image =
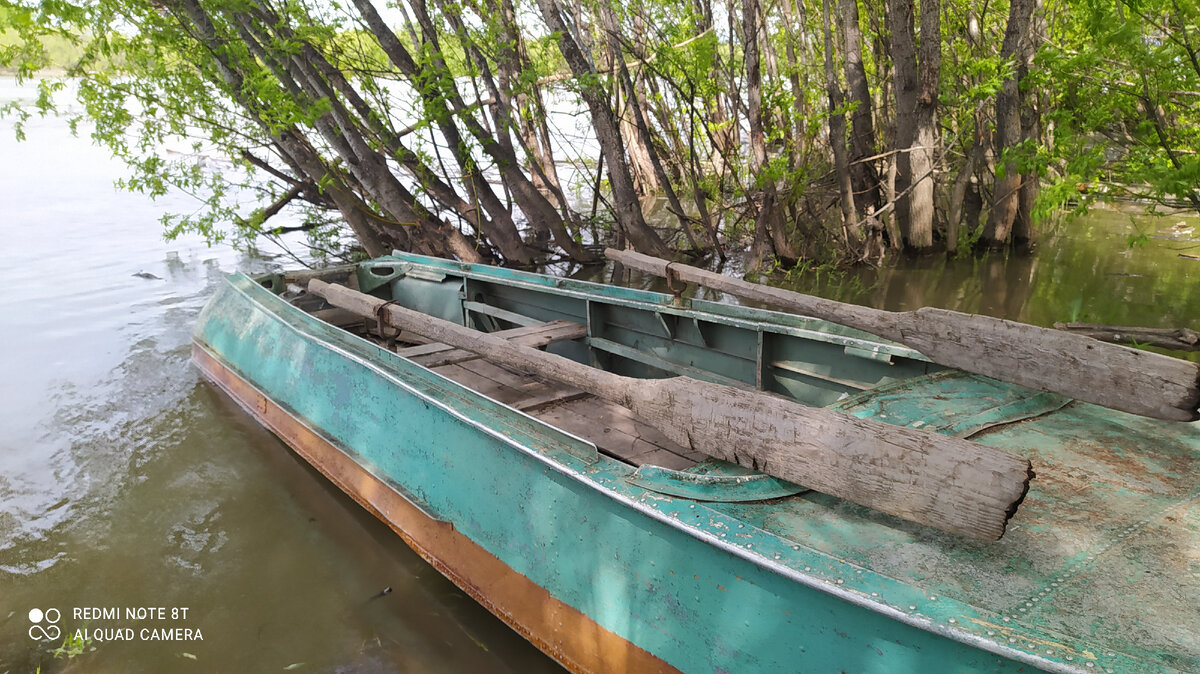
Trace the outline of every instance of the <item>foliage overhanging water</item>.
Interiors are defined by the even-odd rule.
[[[300,671],[529,671],[556,667],[412,554],[395,535],[331,486],[196,374],[189,362],[190,333],[196,314],[224,272],[266,270],[276,262],[186,240],[163,244],[157,219],[163,211],[193,208],[182,196],[156,204],[110,188],[121,169],[85,140],[70,137],[62,120],[39,120],[30,124],[28,143],[16,144],[7,124],[0,126],[5,212],[0,260],[6,292],[0,296],[0,330],[4,335],[0,449],[0,671],[164,671],[193,663],[204,671],[280,669],[301,663]],[[1151,218],[1098,210],[1086,220],[1059,227],[1031,257],[907,261],[893,268],[824,278],[811,272],[794,279],[795,288],[897,311],[931,305],[1008,317],[1043,325],[1066,321],[1200,328],[1200,262],[1178,254],[1200,254],[1195,217]],[[61,642],[29,639],[31,608],[59,608],[65,628],[186,627],[202,630],[203,642],[91,641],[75,659],[51,657]],[[73,608],[188,607],[186,621],[76,619]],[[10,80],[0,80],[0,100],[17,94]]]

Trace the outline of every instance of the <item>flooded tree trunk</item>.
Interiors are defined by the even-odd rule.
[[[677,219],[684,234],[693,250],[700,248],[690,228],[690,221],[679,200],[676,192],[659,156],[644,110],[635,91],[636,87],[628,68],[622,63],[619,67],[618,77],[620,85],[624,87],[631,105],[630,113],[634,123],[634,129],[646,154],[661,190],[668,203],[668,209]]]
[[[916,132],[910,156],[910,168],[914,184],[910,196],[908,245],[920,252],[928,250],[933,246],[933,227],[935,211],[935,161],[940,144],[937,123],[938,92],[941,61],[940,0],[921,0],[919,63],[919,89],[916,104]]]
[[[842,219],[843,235],[847,247],[856,258],[861,254],[863,236],[858,225],[859,217],[846,147],[846,127],[845,116],[841,111],[844,104],[843,93],[839,85],[833,60],[833,44],[830,0],[825,0],[822,4],[822,13],[824,36],[824,67],[829,110],[829,141],[834,160],[835,172],[840,197],[839,201]]]
[[[946,247],[949,252],[957,251],[959,228],[965,216],[969,232],[973,231],[978,219],[977,209],[973,221],[971,217],[971,209],[965,207],[969,189],[977,167],[983,163],[986,149],[986,141],[979,130],[980,119],[976,118],[977,130],[966,154],[967,158],[966,163],[961,169],[952,188],[947,220]]]
[[[788,66],[788,77],[792,95],[792,109],[793,135],[788,140],[788,146],[791,151],[791,168],[794,170],[805,163],[808,151],[808,141],[806,129],[806,105],[807,81],[802,81],[802,77],[806,77],[797,56],[796,45],[800,40],[796,30],[792,2],[796,1],[803,18],[803,4],[798,0],[782,0],[779,5],[783,18],[783,28],[785,36],[785,54]],[[808,58],[806,46],[801,42],[802,50]]]
[[[518,205],[530,221],[550,231],[557,245],[573,259],[582,262],[594,262],[594,257],[571,236],[557,210],[523,171],[512,140],[517,128],[506,105],[493,105],[497,128],[494,134],[488,132],[470,113],[456,90],[451,90],[449,97],[451,105],[486,153],[494,159],[505,185],[510,189]],[[478,79],[483,81],[493,99],[497,101],[508,98],[497,85],[487,60],[468,34],[458,14],[441,0],[437,0],[443,17],[447,19],[479,73]],[[418,16],[427,33],[427,37],[436,48],[436,30],[430,21],[423,2],[417,1]]]
[[[894,211],[905,242],[911,241],[910,202],[907,195],[914,179],[911,163],[911,149],[916,137],[916,110],[918,83],[915,38],[913,32],[913,0],[887,0],[888,22],[892,32],[891,49],[896,106],[896,128],[894,141],[896,172],[895,188],[896,199]]]
[[[244,13],[226,11],[223,23],[257,56],[255,60],[236,61],[234,56],[217,57],[224,68],[224,79],[229,85],[238,87],[234,97],[278,139],[285,137],[264,119],[275,117],[261,108],[261,102],[245,97],[240,88],[244,83],[244,72],[266,67],[293,96],[329,97],[332,108],[322,113],[312,124],[339,156],[356,183],[388,213],[389,218],[371,218],[370,229],[379,232],[379,225],[402,232],[407,224],[411,229],[396,239],[421,244],[435,254],[465,255],[465,259],[482,260],[481,256],[458,230],[439,220],[420,205],[389,170],[386,159],[367,142],[360,127],[320,77],[315,66],[303,58],[303,52],[280,57],[290,52],[270,49],[277,37],[270,34],[252,17]],[[216,44],[223,40],[206,10],[198,3],[186,0],[179,5],[202,37]],[[324,161],[314,162],[300,132],[294,131],[285,140],[295,163],[315,172]],[[378,248],[384,242],[369,235],[363,246]],[[251,8],[272,23],[273,16],[264,7]],[[343,206],[353,208],[356,204],[344,194],[337,196]],[[315,181],[327,181],[328,170],[309,177]],[[360,223],[360,230],[366,226],[365,219],[355,214],[350,221]]]
[[[1018,209],[1014,221],[1012,234],[1013,242],[1017,247],[1027,249],[1033,246],[1036,238],[1034,215],[1034,208],[1040,189],[1040,182],[1036,172],[1024,174],[1020,190]],[[1035,55],[1041,40],[1039,36],[1045,34],[1045,19],[1037,10],[1039,3],[1035,0],[1028,28],[1020,45],[1017,73],[1018,81],[1024,80],[1029,73]],[[1023,92],[1017,91],[1021,97],[1020,113],[1022,138],[1042,142],[1042,121],[1040,112],[1035,109],[1034,103],[1037,99],[1039,92]]]
[[[921,21],[922,39],[919,64],[914,32],[914,6],[912,0],[888,0],[888,16],[892,31],[892,50],[897,107],[897,126],[895,146],[899,153],[897,157],[897,217],[906,246],[918,253],[932,248],[934,204],[933,162],[937,143],[936,114],[938,74],[940,67],[940,30],[939,3],[935,0],[924,0],[921,4],[922,14]]]
[[[415,0],[412,5],[426,40],[434,49],[434,64],[445,85],[443,95],[456,115],[486,155],[492,159],[505,187],[509,190],[526,218],[551,232],[557,245],[572,258],[582,262],[589,262],[595,259],[567,231],[564,223],[557,210],[542,194],[523,171],[512,142],[512,131],[515,127],[506,106],[492,106],[497,112],[497,129],[494,133],[485,128],[467,107],[453,82],[449,69],[438,55],[441,51],[437,27],[433,24],[424,0]],[[478,71],[479,77],[493,98],[498,100],[501,96],[488,63],[467,33],[455,8],[439,1],[441,15],[455,32],[463,49]]]
[[[876,154],[876,142],[873,121],[873,105],[862,57],[860,21],[857,0],[839,0],[840,16],[844,41],[843,50],[843,66],[850,100],[855,106],[851,115],[851,125],[849,149],[850,175],[854,190],[856,213],[860,220],[880,208],[879,177],[874,164],[865,159]]]
[[[656,255],[669,254],[669,250],[657,233],[645,222],[624,152],[625,142],[620,132],[614,111],[593,83],[599,78],[582,48],[566,25],[554,0],[538,0],[538,5],[542,16],[551,30],[559,35],[558,43],[561,54],[575,76],[583,80],[580,92],[589,110],[595,132],[607,165],[614,202],[613,207],[617,222],[637,250]]]
[[[763,118],[761,68],[758,45],[758,0],[744,0],[742,7],[742,33],[745,62],[751,158],[751,175],[761,192],[754,224],[754,237],[750,259],[750,269],[762,270],[768,257],[772,255],[784,262],[793,263],[798,259],[787,239],[778,204],[778,196],[774,177],[768,169],[768,165]]]
[[[354,4],[366,22],[369,29],[392,64],[408,77],[427,104],[428,110],[435,114],[436,123],[462,172],[465,186],[489,214],[490,220],[485,225],[489,239],[495,236],[495,243],[505,257],[520,264],[532,263],[533,253],[521,239],[508,210],[495,194],[485,177],[465,149],[465,145],[440,90],[440,85],[430,72],[417,66],[411,55],[368,0],[354,0]]]
[[[994,186],[992,207],[980,242],[980,246],[999,247],[1009,243],[1013,225],[1020,207],[1020,194],[1022,178],[1017,161],[1003,155],[1017,146],[1022,141],[1019,82],[1018,68],[1014,68],[1012,76],[1006,78],[996,96],[995,110],[996,118],[996,129],[994,139],[994,149],[997,161],[1001,163],[997,168]],[[1000,58],[1009,61],[1018,57],[1018,52],[1030,21],[1036,0],[1012,0]]]

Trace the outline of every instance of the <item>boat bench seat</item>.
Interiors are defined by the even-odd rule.
[[[586,336],[586,325],[566,320],[556,320],[551,322],[497,331],[490,334],[524,346],[539,348],[554,342],[576,339]],[[464,362],[478,358],[478,354],[441,343],[431,343],[397,349],[397,353],[423,366],[431,368]]]

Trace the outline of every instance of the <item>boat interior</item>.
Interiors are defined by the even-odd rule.
[[[828,405],[888,382],[939,370],[937,365],[902,355],[903,348],[888,349],[863,341],[865,334],[831,343],[827,323],[818,330],[763,331],[759,324],[696,310],[689,302],[675,310],[635,301],[609,303],[574,295],[561,287],[533,288],[509,281],[502,283],[471,274],[456,275],[373,260],[360,266],[262,277],[259,282],[296,306],[330,324],[389,349],[468,388],[594,443],[602,454],[638,467],[646,465],[684,471],[706,460],[705,455],[680,446],[622,406],[557,382],[502,367],[470,352],[429,341],[417,335],[380,326],[379,320],[330,306],[323,298],[305,292],[307,281],[314,278],[338,284],[531,347],[540,348],[620,375],[655,378],[682,375],[745,389],[771,391],[810,405]]]
[[[358,315],[330,306],[321,298],[304,292],[289,278],[292,303],[326,322],[389,349],[470,389],[596,444],[600,453],[636,466],[651,465],[680,470],[694,466],[706,458],[703,454],[681,447],[619,405],[563,384],[496,365],[473,353],[427,340],[417,335],[381,328],[377,319]],[[578,342],[587,336],[585,324],[562,319],[542,321],[477,300],[464,303],[473,327],[525,346],[561,350],[563,342]],[[355,273],[324,279],[358,289]]]

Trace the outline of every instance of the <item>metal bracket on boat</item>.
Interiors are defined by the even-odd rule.
[[[380,335],[386,340],[386,345],[389,350],[394,350],[396,345],[396,341],[402,331],[397,328],[393,335],[387,336],[385,328],[390,326],[387,320],[387,308],[391,305],[400,305],[396,300],[390,300],[376,307],[375,316],[377,322]]]
[[[805,487],[789,482],[731,463],[715,459],[709,459],[687,469],[680,471],[649,465],[640,466],[633,474],[626,478],[627,482],[656,492],[698,501],[721,502],[750,502],[785,497],[808,491]]]
[[[673,293],[673,304],[678,307],[685,307],[685,302],[682,297],[682,293],[687,288],[687,283],[682,281],[679,277],[677,272],[672,268],[673,263],[669,263],[666,267],[666,272],[665,277],[668,289]]]

